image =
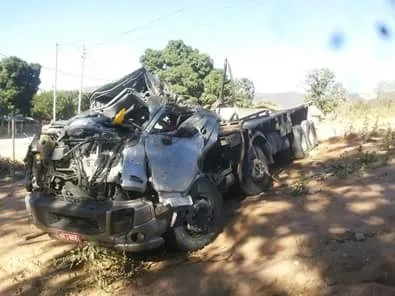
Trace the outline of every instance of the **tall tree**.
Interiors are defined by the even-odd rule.
[[[178,94],[189,97],[200,98],[204,90],[203,79],[210,73],[213,68],[213,62],[207,54],[200,53],[199,50],[195,49],[187,45],[181,40],[173,40],[168,42],[167,46],[162,50],[147,49],[144,53],[140,60],[144,67],[151,71],[170,84],[172,91]]]
[[[255,87],[253,83],[250,79],[246,78],[239,78],[241,79],[237,79],[234,81],[235,87],[235,94],[238,98],[252,101],[255,95]]]
[[[327,68],[320,68],[322,69],[317,69],[308,74],[306,81],[309,88],[305,99],[306,102],[314,104],[326,114],[332,112],[341,102],[346,100],[346,91],[342,85],[335,80],[335,75],[332,71]]]
[[[214,69],[203,79],[204,90],[201,101],[205,105],[210,105],[218,99],[223,78],[223,69]],[[223,95],[225,103],[230,103],[232,94],[232,87],[230,83],[226,83],[224,87],[224,91]]]
[[[234,90],[235,94],[236,102],[237,105],[243,107],[253,107],[253,101],[255,94],[255,87],[253,83],[250,79],[246,78],[241,78],[239,79],[235,79],[234,82]]]
[[[147,49],[139,61],[150,71],[156,74],[170,85],[173,92],[193,100],[190,101],[198,102],[204,105],[211,105],[218,99],[223,76],[223,70],[214,68],[212,59],[206,54],[200,52],[199,50],[187,45],[181,40],[173,40],[168,42],[167,46],[161,50]],[[235,84],[238,90],[235,89],[236,100],[252,99],[254,95],[254,87],[252,81],[244,78]],[[232,99],[233,89],[234,84],[227,83],[224,88],[224,104],[231,105],[234,103]]]
[[[10,57],[0,60],[0,100],[1,106],[0,111],[2,115],[7,114],[10,112],[19,112],[25,115],[30,115],[31,104],[33,96],[37,92],[40,82],[40,75],[41,67],[39,64],[29,63],[17,57]]]
[[[78,91],[57,91],[57,102],[56,107],[57,119],[61,120],[68,119],[77,114],[77,110],[78,100]],[[34,117],[44,120],[49,120],[52,118],[53,104],[53,93],[50,91],[43,91],[43,92],[36,94],[33,99],[33,107],[32,112]],[[82,99],[81,110],[83,111],[89,109],[89,100],[87,96],[83,95]]]

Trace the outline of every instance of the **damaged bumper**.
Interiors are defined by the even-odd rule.
[[[46,232],[52,237],[63,240],[86,241],[96,241],[105,245],[132,252],[144,251],[154,249],[163,245],[164,241],[162,236],[168,228],[171,211],[168,207],[154,208],[152,202],[143,200],[121,201],[102,201],[86,200],[76,203],[55,199],[51,196],[47,196],[41,193],[31,193],[25,197],[26,208],[33,222],[37,227]]]

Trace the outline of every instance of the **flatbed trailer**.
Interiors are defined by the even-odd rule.
[[[237,120],[222,123],[220,127],[220,137],[224,140],[233,139],[233,149],[238,148],[234,143],[239,143],[241,151],[240,155],[239,164],[242,165],[243,159],[243,153],[252,149],[257,153],[263,155],[262,164],[265,168],[266,174],[266,180],[256,186],[250,184],[254,182],[243,180],[242,170],[239,170],[239,183],[246,194],[257,194],[270,188],[271,184],[270,179],[271,179],[269,166],[275,164],[276,160],[282,162],[286,157],[288,161],[292,158],[298,159],[306,157],[313,148],[318,145],[318,141],[314,122],[308,119],[308,104],[303,104],[292,108],[272,112],[272,111],[263,109]],[[235,142],[235,135],[240,135],[239,140]]]

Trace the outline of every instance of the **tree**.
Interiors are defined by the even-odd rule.
[[[204,78],[203,83],[204,87],[204,91],[201,97],[201,100],[204,105],[211,105],[219,98],[220,90],[223,78],[224,71],[221,69],[214,69]],[[226,83],[224,87],[224,91],[223,95],[225,104],[230,104],[232,97],[232,86],[230,83]]]
[[[12,88],[0,88],[0,115],[7,115],[13,112],[14,108],[13,104],[13,100],[16,95],[16,90]]]
[[[169,83],[173,92],[185,96],[200,98],[204,90],[203,79],[210,73],[213,68],[213,63],[208,55],[200,53],[198,50],[186,45],[183,41],[179,40],[168,41],[167,46],[162,50],[147,49],[140,59],[141,63],[150,71],[156,74],[162,79]]]
[[[246,78],[239,78],[241,79],[236,79],[234,82],[234,89],[236,101],[236,104],[241,107],[250,107],[253,105],[253,101],[255,94],[255,88],[253,83],[250,79]]]
[[[78,91],[57,91],[56,116],[59,121],[60,120],[68,119],[77,114],[78,98]],[[35,95],[33,99],[33,107],[32,112],[34,117],[44,120],[49,120],[52,118],[53,106],[53,95],[52,91],[44,91],[40,93]],[[87,96],[83,94],[81,106],[82,111],[89,109],[89,101]]]
[[[309,87],[305,100],[306,102],[311,103],[317,106],[320,110],[326,114],[331,112],[342,102],[346,100],[346,91],[342,85],[335,80],[335,74],[330,70],[326,68],[323,68],[312,71],[307,77],[306,82]]]
[[[223,76],[223,70],[214,68],[212,59],[207,55],[187,45],[181,40],[174,40],[168,42],[167,46],[161,50],[147,49],[144,53],[140,60],[143,66],[148,70],[156,74],[170,85],[172,91],[175,93],[204,105],[211,105],[218,99]],[[237,100],[252,99],[254,95],[254,87],[252,81],[243,78],[237,83],[239,91],[235,93]],[[224,88],[224,103],[228,105],[232,105],[233,83],[227,83]]]
[[[24,115],[30,115],[31,104],[33,96],[37,92],[40,81],[40,75],[41,67],[39,64],[31,63],[30,64],[20,58],[14,57],[8,57],[10,58],[5,58],[0,61],[0,114],[5,115],[11,112],[18,112]]]

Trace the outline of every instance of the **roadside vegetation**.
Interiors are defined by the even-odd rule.
[[[57,98],[56,111],[58,120],[65,120],[70,118],[77,113],[78,100],[78,91],[57,91]],[[41,91],[34,96],[32,100],[32,104],[33,106],[31,111],[34,118],[46,121],[50,121],[52,119],[53,105],[53,91]],[[81,106],[81,110],[84,111],[89,109],[89,102],[88,97],[85,93],[82,97]]]
[[[311,189],[311,187],[319,188],[326,179],[345,179],[355,177],[357,178],[370,173],[377,168],[392,164],[395,159],[395,100],[391,98],[352,102],[341,102],[328,117],[327,121],[334,126],[340,126],[343,131],[343,135],[327,140],[329,141],[341,143],[344,147],[348,147],[346,151],[327,161],[325,165],[321,163],[317,163],[317,169],[312,172],[305,172],[291,184],[287,185],[287,190],[294,196],[303,195],[318,191],[320,189]],[[309,161],[314,163],[314,151],[309,159],[302,161]],[[317,153],[326,153],[321,151]]]
[[[343,122],[345,129],[345,135],[359,134],[363,136],[365,140],[369,138],[369,136],[373,136],[377,133],[390,130],[394,128],[395,120],[395,95],[394,98],[379,98],[371,100],[361,100],[353,103],[349,102],[342,104],[340,107],[335,109],[333,119],[338,122]]]

